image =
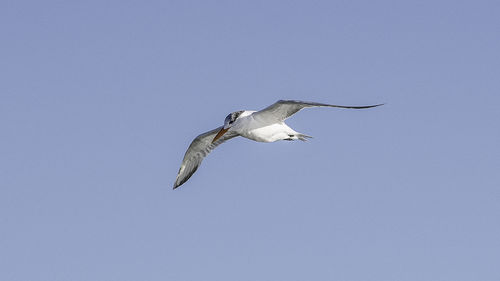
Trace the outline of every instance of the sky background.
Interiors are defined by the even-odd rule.
[[[9,281],[152,280],[342,280],[347,281],[500,280],[500,32],[499,1],[21,1],[2,0],[0,10],[0,279]],[[308,142],[256,143],[239,137],[217,148],[188,182],[173,192],[172,186],[186,149],[196,135],[220,126],[228,113],[242,109],[259,110],[281,98],[349,105],[388,103],[382,107],[360,111],[324,108],[303,110],[286,122],[295,130],[315,137]]]

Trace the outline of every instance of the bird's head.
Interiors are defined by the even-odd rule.
[[[216,141],[223,135],[234,125],[236,121],[244,111],[235,111],[237,112],[233,112],[227,115],[224,121],[224,125],[214,138],[212,142],[213,143]]]
[[[233,126],[234,123],[244,111],[237,111],[232,113],[231,113],[227,115],[224,121],[224,126],[223,128],[227,130],[228,129]]]

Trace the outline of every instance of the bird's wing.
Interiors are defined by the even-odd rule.
[[[283,121],[300,110],[307,107],[334,107],[339,108],[362,109],[369,108],[379,106],[384,104],[371,105],[367,106],[347,106],[326,104],[313,102],[309,102],[293,100],[280,100],[275,103],[258,112],[254,113],[254,117],[260,118],[274,122],[281,122]]]
[[[200,165],[203,159],[216,147],[222,143],[234,137],[238,136],[238,134],[231,131],[227,132],[219,138],[216,142],[212,143],[213,140],[216,135],[222,128],[222,126],[212,130],[201,134],[194,139],[187,150],[184,157],[175,182],[173,188],[175,189],[184,183],[193,175]]]

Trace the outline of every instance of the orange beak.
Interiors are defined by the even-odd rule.
[[[222,128],[217,134],[212,141],[212,143],[216,142],[217,140],[229,130],[229,128],[227,129]]]

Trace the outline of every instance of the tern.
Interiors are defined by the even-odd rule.
[[[259,111],[255,111],[243,110],[230,113],[224,120],[224,125],[212,130],[199,135],[195,138],[187,149],[173,187],[175,189],[184,183],[196,172],[202,161],[211,151],[224,142],[235,137],[240,136],[259,142],[273,142],[281,140],[293,141],[296,140],[306,141],[310,136],[297,132],[284,123],[287,118],[304,108],[313,107],[332,107],[337,108],[360,109],[373,108],[384,104],[369,105],[367,106],[348,106],[291,100],[280,100],[275,103]]]

